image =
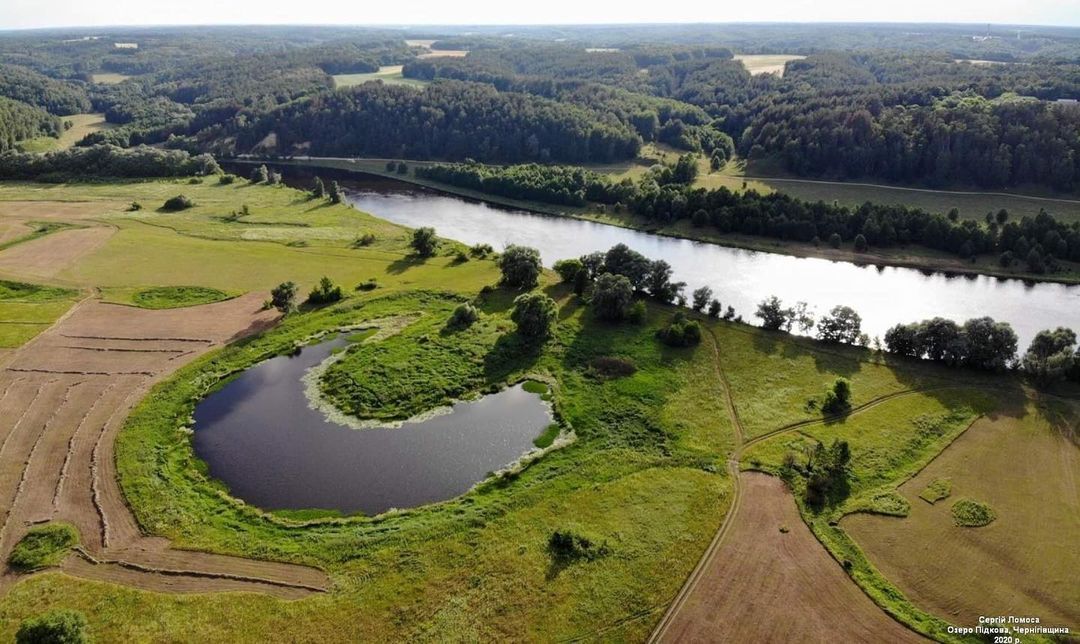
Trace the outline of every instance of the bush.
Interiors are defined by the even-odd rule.
[[[407,174],[408,170],[408,165],[402,161],[397,163],[396,170],[397,174],[401,174],[402,175]]]
[[[171,198],[165,201],[161,209],[170,212],[180,211],[191,208],[195,205],[191,199],[181,194]]]
[[[601,319],[608,321],[620,321],[626,318],[633,298],[633,288],[628,278],[622,275],[616,275],[609,273],[603,273],[597,279],[593,290],[591,304],[596,315]]]
[[[376,236],[372,233],[365,233],[365,234],[355,239],[352,244],[353,248],[357,248],[366,247],[372,245],[376,240]]]
[[[361,291],[370,291],[374,290],[379,287],[376,278],[370,278],[366,281],[361,283],[356,286],[356,290]]]
[[[837,378],[834,383],[831,389],[826,392],[824,401],[822,404],[822,411],[828,415],[836,415],[846,413],[850,408],[850,403],[851,393],[850,382],[844,378]]]
[[[625,318],[628,322],[635,324],[642,324],[645,322],[647,315],[647,308],[644,302],[640,300],[636,300],[629,308],[626,313]]]
[[[833,233],[829,236],[828,243],[831,248],[838,249],[840,248],[842,241],[841,236],[837,233]]]
[[[609,554],[609,549],[606,542],[598,544],[592,539],[568,529],[554,531],[550,536],[548,542],[548,551],[554,559],[568,562],[585,559],[590,561]]]
[[[480,319],[480,311],[470,303],[463,303],[455,308],[446,325],[451,328],[467,328]]]
[[[14,547],[8,558],[8,565],[17,570],[26,571],[58,565],[72,548],[79,543],[79,535],[74,527],[65,523],[50,523],[31,529]]]
[[[17,644],[88,644],[91,640],[88,631],[88,623],[84,615],[77,611],[66,609],[57,609],[23,621],[16,633],[15,640]]]
[[[494,249],[490,244],[480,243],[481,244],[476,244],[470,247],[469,253],[472,257],[479,258],[484,258],[494,253]]]
[[[429,257],[434,255],[438,244],[438,240],[434,228],[428,227],[422,227],[414,230],[410,245],[421,257]]]
[[[341,287],[334,284],[330,278],[324,276],[320,281],[319,285],[314,288],[309,294],[307,300],[310,304],[319,305],[327,304],[339,301],[343,298],[343,293]]]
[[[530,289],[536,286],[542,270],[542,266],[539,251],[534,248],[524,246],[510,245],[504,251],[497,260],[502,276],[501,283],[511,288],[524,289]]]
[[[956,501],[951,508],[951,512],[955,525],[962,527],[980,527],[985,526],[992,522],[996,519],[996,514],[989,505],[969,499],[964,498]]]
[[[633,361],[627,358],[607,356],[602,356],[593,359],[590,363],[591,371],[602,379],[611,379],[630,376],[637,372],[637,368]]]
[[[563,283],[574,283],[577,277],[578,273],[585,269],[582,263],[579,259],[566,259],[555,262],[553,268],[559,274]]]
[[[396,162],[392,161],[389,161],[385,164],[385,168],[387,172],[394,172],[397,166]]]
[[[295,309],[295,301],[297,290],[297,286],[293,281],[288,281],[280,284],[271,291],[271,306],[284,313],[288,313]]]
[[[855,237],[854,244],[854,250],[857,252],[864,252],[868,249],[868,245],[867,240],[865,236],[860,234]]]
[[[218,181],[219,185],[229,185],[235,183],[236,176],[232,174],[223,174],[218,176]]]
[[[134,201],[130,205],[127,210],[130,212],[136,212],[142,210],[142,206],[140,202]]]
[[[701,340],[701,331],[699,323],[689,319],[681,312],[677,312],[668,327],[657,330],[657,336],[664,344],[674,347],[688,347],[698,345]]]
[[[538,340],[546,339],[550,334],[557,315],[557,304],[549,297],[541,293],[529,293],[516,297],[511,314],[511,319],[517,326],[518,333],[527,338]]]

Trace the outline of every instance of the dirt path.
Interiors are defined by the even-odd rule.
[[[121,583],[151,590],[176,592],[255,591],[292,599],[327,589],[330,581],[323,572],[306,567],[171,549],[167,540],[144,536],[125,502],[118,483],[114,457],[114,441],[130,409],[146,394],[148,388],[200,354],[271,325],[276,315],[261,310],[262,296],[252,294],[224,302],[182,309],[151,311],[85,299],[47,331],[9,356],[0,375],[0,561],[6,562],[9,552],[31,526],[49,520],[67,520],[79,529],[83,547],[64,562],[60,568],[73,576]],[[0,595],[21,578],[4,565],[0,570]]]
[[[715,641],[922,641],[921,637],[890,618],[848,576],[813,535],[799,515],[793,498],[782,481],[766,474],[739,471],[740,458],[745,448],[769,437],[823,421],[813,420],[793,423],[747,441],[724,369],[718,340],[710,328],[709,335],[714,352],[717,375],[724,388],[726,406],[736,434],[737,445],[727,465],[734,482],[733,504],[705,553],[651,635],[649,642],[674,641],[710,642]],[[897,396],[916,393],[912,390],[890,394],[863,404],[850,413],[858,413]]]

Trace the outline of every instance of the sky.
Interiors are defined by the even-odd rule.
[[[415,0],[388,3],[384,0],[323,0],[313,3],[277,0],[0,0],[0,29],[86,26],[183,24],[356,24],[361,25],[540,24],[694,22],[944,22],[1080,26],[1080,0],[768,0],[760,3],[735,0],[683,0],[679,2],[652,2],[645,0]]]

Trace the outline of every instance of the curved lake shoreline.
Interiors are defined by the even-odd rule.
[[[192,443],[196,455],[206,463],[210,474],[227,485],[232,495],[266,510],[318,508],[373,515],[395,508],[408,508],[449,499],[466,492],[489,475],[514,463],[534,449],[533,441],[554,421],[549,404],[519,384],[482,398],[454,403],[447,413],[400,423],[387,423],[359,430],[334,421],[308,402],[303,375],[348,346],[349,340],[341,335],[303,348],[295,354],[278,356],[253,365],[204,398],[195,406]]]

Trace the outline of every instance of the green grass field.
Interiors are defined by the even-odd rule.
[[[76,290],[0,280],[0,349],[7,349],[19,347],[47,328],[73,305],[78,296]]]
[[[24,151],[39,153],[57,149],[63,149],[71,147],[88,134],[98,131],[112,128],[116,125],[106,122],[104,114],[100,113],[86,113],[62,117],[63,122],[71,122],[71,127],[63,130],[58,138],[46,137],[40,137],[19,143],[19,147]]]
[[[402,74],[402,65],[381,67],[378,72],[350,74],[341,74],[333,76],[335,87],[341,88],[354,86],[373,81],[381,81],[385,83],[417,87],[423,87],[429,82],[410,78],[405,78]]]
[[[223,294],[266,290],[287,279],[299,283],[301,296],[324,274],[345,287],[348,298],[333,306],[288,315],[276,329],[225,348],[182,368],[137,405],[117,439],[116,466],[127,501],[144,532],[169,538],[177,547],[316,565],[332,576],[332,591],[290,603],[255,594],[174,595],[151,593],[49,573],[20,581],[0,602],[0,638],[10,637],[22,619],[54,607],[81,609],[98,641],[210,641],[323,640],[644,640],[695,565],[731,505],[734,487],[725,467],[739,439],[726,405],[726,381],[747,438],[762,437],[793,423],[821,418],[811,405],[839,375],[851,380],[856,411],[844,421],[811,424],[760,440],[743,455],[743,465],[776,471],[789,451],[797,453],[810,441],[845,437],[853,450],[852,501],[895,512],[899,502],[886,492],[935,456],[975,417],[1012,399],[995,388],[1017,389],[1009,378],[964,374],[913,361],[888,361],[867,350],[838,348],[728,322],[710,321],[700,346],[670,349],[655,338],[674,310],[650,303],[644,324],[610,325],[597,321],[585,304],[547,273],[540,287],[560,304],[555,336],[540,349],[523,345],[507,315],[515,294],[499,288],[479,293],[500,278],[493,260],[454,261],[455,242],[443,241],[436,256],[422,261],[408,252],[407,230],[343,205],[332,205],[288,188],[207,182],[152,181],[85,185],[0,184],[0,200],[142,202],[141,212],[110,211],[98,218],[117,231],[100,247],[59,276],[72,285],[101,288],[106,299],[169,305],[194,302],[214,289]],[[322,387],[341,406],[368,417],[401,417],[528,378],[550,384],[558,431],[576,438],[517,471],[493,477],[453,501],[371,517],[338,517],[325,513],[267,513],[231,498],[194,455],[186,432],[194,403],[222,378],[329,330],[387,318],[406,320],[399,332],[355,347],[330,369]],[[941,624],[914,607],[862,558],[851,572],[881,604],[897,609],[901,619],[933,630]],[[571,530],[607,541],[611,555],[564,565],[552,560],[546,544],[554,530]],[[13,285],[19,306],[69,306],[75,292],[45,292]],[[447,330],[445,320],[462,300],[476,301],[482,319],[467,330]],[[851,558],[843,531],[812,515],[809,523],[833,552]],[[179,192],[193,199],[195,207],[172,215],[153,210]],[[370,232],[376,243],[356,249],[352,241]],[[380,287],[366,292],[353,288],[373,277]]]

